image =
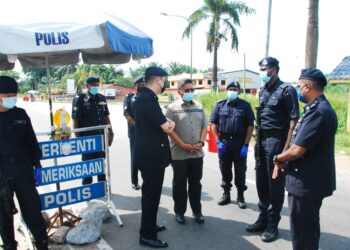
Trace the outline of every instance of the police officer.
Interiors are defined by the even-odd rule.
[[[41,204],[39,196],[35,186],[35,180],[33,174],[33,168],[41,169],[40,159],[41,153],[30,119],[24,109],[16,107],[18,84],[13,78],[5,76],[0,76],[0,169],[1,185],[0,200],[0,232],[2,239],[4,249],[11,250],[17,249],[17,243],[15,239],[13,215],[16,210],[14,206],[9,206],[9,199],[13,202],[13,194],[15,192],[20,206],[22,215],[25,222],[34,237],[37,249],[44,250],[48,249],[48,240],[44,220],[41,214]],[[11,193],[9,198],[7,191]]]
[[[143,180],[141,204],[142,209],[140,235],[139,244],[156,248],[166,248],[168,244],[158,239],[157,232],[165,230],[165,226],[160,226],[156,225],[157,215],[164,177],[165,168],[171,163],[171,155],[167,133],[173,131],[174,127],[174,122],[167,120],[163,114],[158,102],[157,94],[162,93],[166,87],[166,79],[167,73],[162,68],[156,67],[150,67],[145,70],[145,87],[139,88],[139,94],[135,102],[135,111],[134,115],[135,121],[135,131],[136,131],[134,152],[133,157],[134,164],[139,168]]]
[[[223,196],[221,198],[218,202],[219,205],[225,205],[231,202],[230,192],[232,185],[231,183],[233,178],[232,171],[232,162],[234,166],[235,179],[234,182],[237,189],[237,203],[240,209],[246,208],[244,196],[244,192],[247,188],[245,183],[246,177],[247,164],[246,163],[249,144],[254,128],[254,114],[249,103],[239,98],[240,90],[240,85],[238,81],[233,81],[227,85],[227,99],[219,101],[216,105],[211,115],[210,121],[211,123],[211,129],[218,146],[219,152],[218,154],[222,179],[221,186],[224,190]]]
[[[130,146],[131,164],[131,176],[132,188],[136,190],[137,190],[141,189],[138,183],[138,171],[137,167],[133,164],[132,156],[134,151],[135,133],[134,109],[134,103],[136,99],[138,91],[139,88],[144,85],[144,78],[145,77],[141,76],[134,81],[134,84],[136,92],[127,94],[127,95],[124,100],[123,105],[124,115],[127,121],[128,127],[128,134]]]
[[[78,97],[73,100],[73,109],[72,113],[73,123],[73,128],[81,128],[102,125],[109,125],[111,124],[109,116],[109,112],[106,97],[99,93],[99,77],[91,76],[86,79],[86,86],[88,90],[86,94],[82,94]],[[82,158],[83,161],[105,157],[105,152],[98,152],[94,153],[84,154],[83,153]],[[103,134],[103,130],[91,130],[93,131],[88,131],[76,133],[76,137]],[[114,134],[112,128],[109,128],[109,147],[112,143]],[[82,185],[92,184],[92,177],[83,178]],[[103,175],[98,175],[98,181],[105,181],[105,174],[101,174]]]
[[[278,235],[278,225],[281,217],[280,213],[283,206],[284,198],[285,177],[284,174],[279,175],[277,179],[272,179],[273,165],[273,156],[282,152],[288,149],[293,131],[297,122],[299,116],[299,112],[297,96],[295,89],[289,84],[283,82],[278,78],[279,68],[279,61],[271,56],[263,59],[259,62],[261,79],[264,85],[260,90],[259,97],[259,103],[261,112],[260,117],[257,121],[259,125],[259,141],[257,141],[255,150],[256,164],[256,182],[259,201],[258,205],[260,212],[258,219],[254,224],[248,226],[246,230],[249,232],[257,232],[264,231],[261,237],[264,242],[270,242],[275,240]]]
[[[277,154],[274,158],[275,167],[274,178],[277,178],[280,173],[279,169],[284,170],[286,161],[288,163],[286,181],[286,188],[288,192],[288,201],[293,250],[314,249],[319,249],[320,228],[319,213],[322,203],[324,197],[331,196],[336,187],[335,157],[334,152],[335,135],[337,128],[337,119],[336,114],[323,93],[324,88],[328,81],[319,69],[302,69],[298,84],[299,100],[305,103],[304,112],[297,125],[294,131],[291,148],[281,154]]]

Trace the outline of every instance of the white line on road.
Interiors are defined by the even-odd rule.
[[[96,245],[97,247],[102,250],[113,250],[113,248],[102,238],[101,237],[99,241]]]

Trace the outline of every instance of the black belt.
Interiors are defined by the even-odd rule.
[[[20,155],[16,156],[12,156],[6,157],[0,156],[0,163],[7,164],[12,164],[22,161],[27,158],[29,157],[24,155],[23,155]]]
[[[260,132],[262,137],[274,137],[283,136],[287,135],[287,131],[283,130],[261,130]]]
[[[224,133],[220,133],[220,139],[230,140],[234,140],[243,139],[245,138],[245,135],[239,135]]]

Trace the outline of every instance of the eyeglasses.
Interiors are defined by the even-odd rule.
[[[193,88],[189,88],[191,89],[185,89],[184,92],[188,93],[192,93],[196,90]]]

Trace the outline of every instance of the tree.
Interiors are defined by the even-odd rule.
[[[189,18],[189,23],[182,36],[188,38],[195,27],[203,21],[210,19],[209,30],[207,33],[207,49],[209,52],[213,52],[213,86],[215,90],[217,87],[217,51],[222,39],[226,41],[230,40],[232,49],[238,51],[238,44],[239,44],[236,26],[240,26],[240,14],[250,15],[256,12],[255,10],[249,7],[244,3],[239,1],[217,0],[204,0],[204,5],[192,13]],[[227,32],[230,36],[230,39],[227,38]],[[221,25],[224,28],[221,30]]]
[[[23,71],[28,79],[29,82],[31,82],[33,91],[34,90],[36,90],[38,86],[41,82],[42,77],[46,77],[47,75],[46,69],[44,68],[34,68],[32,69],[23,69]]]
[[[308,20],[306,38],[305,62],[305,67],[308,68],[316,68],[317,64],[318,42],[318,35],[319,31],[318,22],[319,24],[318,18],[319,0],[309,0]]]
[[[184,72],[186,72],[186,66],[182,64],[175,62],[172,62],[168,63],[168,74],[171,75],[178,75]]]

